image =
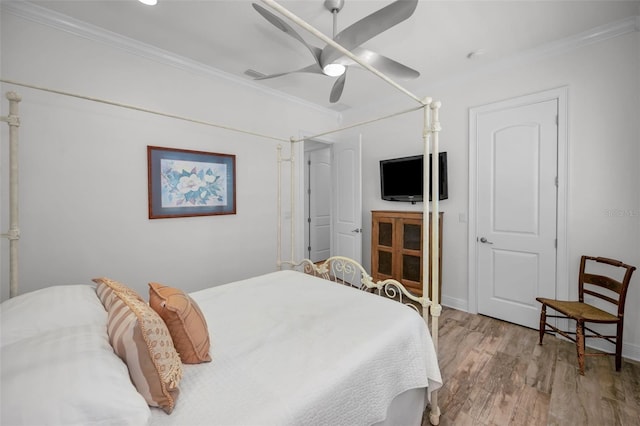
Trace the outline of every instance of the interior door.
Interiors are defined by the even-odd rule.
[[[331,246],[331,256],[346,256],[362,264],[362,193],[361,170],[361,136],[355,140],[332,144],[333,196],[334,203],[332,215],[333,227]]]
[[[306,214],[305,231],[307,254],[308,258],[314,262],[322,261],[330,257],[331,223],[331,155],[329,146],[305,153],[305,180],[307,191],[305,191],[305,210]]]
[[[484,112],[477,117],[477,213],[476,222],[477,286],[478,312],[490,316],[537,329],[540,305],[534,299],[539,296],[556,297],[557,183],[558,145],[557,117],[558,113],[557,99]]]

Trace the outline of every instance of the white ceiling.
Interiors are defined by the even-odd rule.
[[[523,1],[519,0],[501,1],[441,1],[421,0],[414,14],[407,20],[366,42],[365,47],[418,70],[421,74],[418,79],[398,82],[421,97],[421,88],[458,74],[467,73],[491,63],[592,29],[601,25],[640,14],[640,0],[570,1]],[[251,1],[189,0],[159,0],[156,6],[146,6],[135,0],[40,0],[33,3],[91,24],[196,61],[242,78],[249,79],[244,73],[248,68],[267,74],[299,69],[314,62],[311,54],[303,45],[274,27],[252,8]],[[294,74],[258,83],[316,104],[340,110],[382,100],[397,93],[391,86],[364,70],[350,68],[343,94],[338,104],[330,105],[328,97],[335,78],[314,74]],[[332,30],[332,16],[323,6],[324,0],[282,1],[282,5],[329,36]],[[392,1],[345,0],[345,5],[338,17],[338,30],[387,5]],[[308,43],[321,47],[324,43],[292,24]],[[482,48],[486,53],[476,59],[467,59],[468,53]]]

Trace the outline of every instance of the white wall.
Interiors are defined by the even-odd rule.
[[[640,267],[640,75],[640,36],[637,30],[612,39],[547,56],[514,62],[501,68],[489,67],[484,71],[427,88],[417,95],[427,95],[442,101],[440,149],[448,151],[449,181],[449,199],[441,202],[441,210],[445,212],[443,262],[443,303],[464,310],[468,305],[468,245],[467,223],[460,221],[460,215],[467,216],[468,209],[469,108],[501,100],[564,86],[568,87],[569,176],[568,203],[568,244],[570,285],[575,296],[579,258],[583,254],[616,258]],[[371,209],[422,210],[422,205],[386,202],[380,199],[378,160],[386,158],[421,153],[422,113],[412,113],[389,121],[359,129],[363,136],[363,188],[364,258],[366,266],[370,267]],[[634,307],[640,306],[640,272],[636,272],[628,295],[625,334],[625,355],[640,360],[640,313]],[[357,120],[367,116],[381,116],[382,110],[405,109],[412,104],[400,103],[345,115],[345,121]]]
[[[277,172],[276,147],[280,142],[173,119],[4,84],[1,91],[15,90],[22,95],[20,141],[20,292],[24,292],[51,285],[89,282],[92,277],[107,276],[124,282],[146,295],[148,282],[154,280],[190,291],[276,270],[277,213],[276,196]],[[174,66],[100,42],[23,18],[5,11],[2,15],[2,78],[109,100],[282,137],[299,134],[301,128],[311,131],[320,131],[337,126],[337,114],[256,90],[255,86],[247,85],[194,69]],[[146,145],[153,145],[224,153],[236,155],[237,215],[148,220]],[[4,211],[8,197],[6,145],[7,126],[2,125],[2,203]],[[2,300],[8,296],[8,242],[2,241]],[[2,231],[7,230],[7,212],[2,215]],[[2,115],[6,115],[7,103],[3,96]],[[283,155],[288,155],[288,143],[284,143]]]

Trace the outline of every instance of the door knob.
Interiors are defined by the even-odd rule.
[[[482,237],[478,240],[482,243],[487,244],[492,244],[494,243],[489,241],[484,237]]]
[[[353,230],[350,232],[360,233],[362,232],[362,228],[357,228]]]

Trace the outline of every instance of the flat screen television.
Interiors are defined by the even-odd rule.
[[[423,183],[423,155],[417,155],[415,156],[389,159],[380,161],[380,171],[381,195],[383,200],[391,201],[412,202],[410,203],[422,202],[424,198]],[[448,198],[447,152],[439,152],[439,200],[443,200]],[[429,184],[429,200],[431,200],[431,189]],[[429,166],[431,167],[431,153]]]

